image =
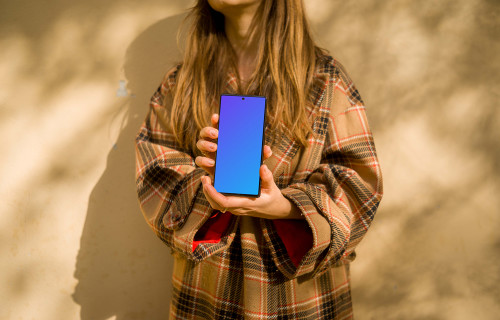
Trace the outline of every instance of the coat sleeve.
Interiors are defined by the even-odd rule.
[[[190,152],[179,147],[169,125],[169,117],[172,99],[172,89],[174,85],[178,67],[168,72],[157,91],[153,95],[150,102],[149,111],[136,137],[136,184],[139,201],[142,212],[148,224],[159,238],[176,252],[186,255],[188,259],[200,261],[215,252],[226,247],[234,237],[234,221],[230,225],[229,230],[219,243],[199,245],[197,249],[193,251],[193,242],[195,234],[214,212],[202,191],[201,177],[207,174],[203,169],[195,165],[194,155]]]
[[[341,65],[335,61],[333,71],[328,79],[327,91],[324,95],[322,104],[328,111],[318,119],[322,123],[326,123],[326,133],[319,163],[303,181],[296,181],[281,190],[283,195],[297,206],[306,220],[313,237],[312,246],[302,258],[298,265],[291,260],[285,245],[271,222],[264,222],[264,236],[270,245],[272,255],[278,269],[289,278],[305,275],[313,276],[321,274],[331,266],[348,262],[355,257],[354,249],[367,232],[382,197],[382,179],[373,139],[366,117],[364,104],[357,90]]]

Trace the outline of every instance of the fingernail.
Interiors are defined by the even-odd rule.
[[[211,129],[211,136],[215,138],[217,136],[218,130],[217,129],[213,129],[212,131]]]
[[[214,165],[215,161],[211,159],[210,159],[206,161],[209,163],[207,164]]]

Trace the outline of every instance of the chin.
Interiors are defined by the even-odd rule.
[[[251,6],[253,5],[257,5],[263,0],[208,0],[209,5],[216,11],[223,13],[227,10]]]

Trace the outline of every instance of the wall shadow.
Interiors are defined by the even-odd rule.
[[[172,262],[170,251],[154,234],[145,221],[139,208],[135,187],[135,165],[134,138],[147,112],[149,99],[160,83],[163,76],[173,63],[180,60],[180,54],[176,44],[176,33],[185,15],[177,15],[162,20],[152,25],[139,35],[129,46],[126,53],[124,69],[128,84],[129,97],[125,99],[121,108],[125,112],[124,125],[116,143],[108,155],[106,168],[90,195],[86,219],[81,238],[74,277],[79,281],[72,298],[81,306],[81,319],[88,320],[107,319],[115,315],[117,319],[168,319],[171,286]]]
[[[378,138],[395,128],[397,123],[409,123],[419,115],[425,120],[428,140],[444,148],[437,154],[430,153],[433,149],[420,148],[425,152],[419,155],[427,163],[436,167],[436,177],[448,166],[439,161],[439,156],[454,152],[454,148],[467,151],[467,156],[482,159],[482,167],[468,166],[477,173],[473,178],[462,179],[460,184],[435,179],[418,186],[426,189],[426,205],[414,206],[423,199],[401,192],[387,193],[369,234],[385,234],[390,230],[399,231],[393,236],[383,238],[397,240],[386,244],[375,238],[371,244],[368,238],[361,243],[367,250],[383,248],[384,255],[373,257],[360,254],[354,266],[367,259],[374,268],[353,275],[353,291],[354,311],[362,319],[463,319],[452,315],[453,309],[479,317],[479,309],[485,314],[494,314],[498,307],[496,300],[499,264],[500,242],[498,232],[480,236],[498,225],[493,206],[497,201],[484,189],[498,190],[498,181],[489,182],[500,173],[500,150],[497,146],[499,129],[498,90],[492,85],[498,78],[497,46],[499,4],[489,0],[481,0],[471,8],[467,21],[452,19],[466,1],[454,2],[450,0],[436,4],[408,6],[406,2],[392,5],[372,1],[358,2],[335,1],[334,7],[323,20],[315,25],[324,42],[349,59],[342,60],[367,102],[369,117],[377,144],[381,146],[379,154],[387,184],[408,185],[407,176],[395,177],[394,166],[408,159],[404,151],[413,150],[414,144],[424,138],[411,136],[405,150],[396,149],[401,138],[395,132],[385,140]],[[81,319],[162,319],[168,318],[172,265],[169,249],[156,238],[143,219],[136,198],[134,178],[134,136],[145,115],[149,98],[172,63],[180,58],[175,41],[177,28],[183,18],[179,15],[159,21],[140,34],[129,46],[124,67],[129,89],[134,96],[124,100],[122,110],[126,108],[126,119],[115,148],[109,152],[106,169],[91,193],[74,275],[79,282],[72,298],[81,306]],[[419,72],[401,75],[392,60],[404,61],[405,56],[415,59]],[[402,41],[417,36],[422,37],[422,42],[396,43],[389,41],[395,34]],[[387,205],[396,197],[405,199],[408,206]],[[399,26],[387,27],[397,17],[406,31],[399,34]],[[408,178],[432,172],[420,166]],[[457,108],[469,95],[478,101],[466,103],[463,110]],[[467,23],[467,32],[458,34],[459,26]],[[341,31],[346,25],[351,29],[343,39]],[[428,48],[416,55],[409,54],[418,48]],[[451,27],[440,33],[438,27],[447,24]],[[415,25],[403,24],[411,18]],[[394,220],[399,225],[391,230]],[[383,44],[393,44],[389,49]]]

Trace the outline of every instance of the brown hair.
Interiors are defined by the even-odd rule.
[[[323,50],[316,46],[311,37],[303,6],[302,0],[262,0],[250,29],[255,33],[257,25],[263,26],[263,32],[257,35],[259,48],[257,67],[246,87],[238,86],[241,94],[266,96],[268,107],[266,117],[271,129],[273,142],[287,129],[301,146],[305,146],[307,142],[307,135],[313,132],[307,117],[305,105],[312,85],[314,72],[316,65],[316,58],[324,54]],[[225,34],[224,16],[210,7],[207,0],[198,0],[188,16],[192,20],[182,65],[178,71],[176,84],[173,94],[173,102],[170,123],[180,147],[199,155],[196,145],[200,130],[204,127],[210,125],[210,115],[217,112],[219,98],[226,84],[228,71],[233,71],[239,79],[235,53]]]

